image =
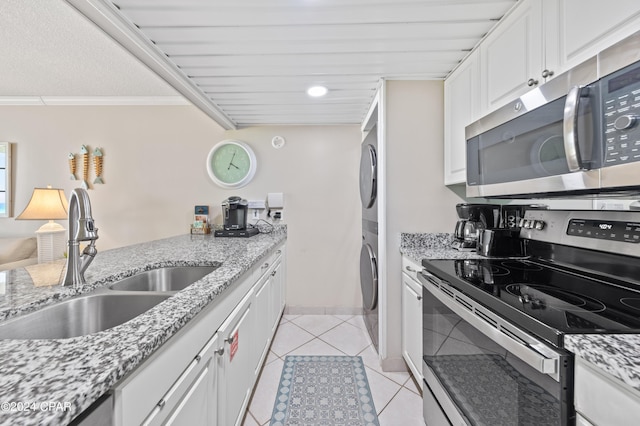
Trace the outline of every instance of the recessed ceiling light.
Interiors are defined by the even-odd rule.
[[[328,90],[326,87],[322,86],[312,86],[314,87],[310,87],[307,91],[307,94],[312,97],[319,97],[323,96],[327,94]]]

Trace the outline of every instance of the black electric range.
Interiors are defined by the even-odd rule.
[[[640,333],[640,212],[556,211],[529,212],[529,227],[522,229],[521,236],[526,242],[526,258],[490,258],[459,260],[422,260],[425,269],[445,280],[450,285],[517,325],[558,347],[563,347],[563,335],[571,333]]]

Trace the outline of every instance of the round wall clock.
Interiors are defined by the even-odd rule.
[[[208,155],[206,164],[208,173],[213,182],[224,188],[239,188],[244,186],[250,182],[255,175],[257,164],[256,157],[253,151],[246,143],[235,140],[224,140],[215,145],[211,150]]]

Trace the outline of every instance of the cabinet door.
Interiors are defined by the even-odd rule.
[[[544,18],[555,15],[559,17],[559,38],[558,43],[561,68],[565,70],[593,56],[603,49],[632,34],[640,29],[640,3],[636,0],[617,0],[613,2],[598,0],[560,0],[557,9],[552,10],[545,7]]]
[[[421,285],[403,273],[402,278],[402,349],[403,356],[416,380],[422,389],[423,376],[422,375],[422,343],[423,339],[422,332],[422,306]]]
[[[444,103],[445,107],[444,126],[444,184],[448,185],[466,182],[466,148],[465,127],[474,121],[478,116],[480,97],[478,50],[474,50],[465,60],[444,82]]]
[[[525,93],[544,81],[540,74],[544,71],[542,21],[542,1],[536,0],[522,0],[515,10],[501,22],[498,26],[482,43],[480,47],[481,56],[482,92],[484,110],[482,114],[494,110]]]
[[[165,394],[142,424],[143,426],[162,425],[211,424],[216,421],[217,401],[217,365],[215,357],[215,351],[218,346],[218,334],[215,334],[195,357],[183,373]]]
[[[259,374],[262,361],[266,355],[269,347],[271,332],[271,316],[270,312],[272,295],[273,291],[272,286],[272,279],[270,275],[266,275],[258,282],[255,288],[255,298],[254,302],[255,318],[255,336],[253,340],[255,348],[252,352],[254,371],[256,379]]]
[[[254,377],[254,370],[252,366],[252,351],[254,347],[251,342],[255,337],[254,311],[252,305],[254,297],[253,291],[247,295],[225,321],[219,330],[219,335],[222,340],[224,352],[219,358],[221,368],[219,376],[218,398],[219,416],[218,424],[231,426],[239,424],[242,420],[242,416],[247,405]]]
[[[215,374],[216,366],[215,360],[210,358],[207,363],[203,366],[193,382],[175,409],[164,424],[177,426],[184,425],[212,424],[211,419],[215,418],[215,400],[212,395],[216,380]]]
[[[279,323],[280,316],[282,305],[282,292],[283,280],[282,263],[278,261],[271,273],[271,290],[270,313],[269,324],[271,325],[270,330],[270,335],[273,334]]]

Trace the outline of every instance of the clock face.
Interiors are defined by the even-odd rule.
[[[207,161],[207,168],[210,176],[213,181],[220,186],[227,188],[237,188],[246,185],[252,178],[255,173],[256,167],[256,160],[253,152],[249,146],[242,142],[229,140],[221,142],[214,147],[209,154]]]

